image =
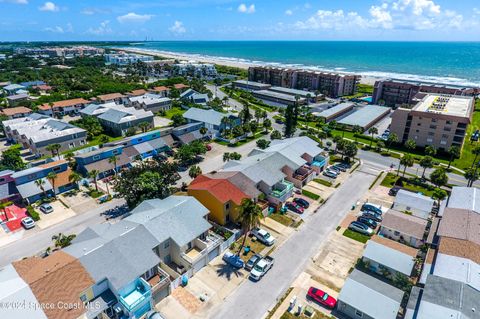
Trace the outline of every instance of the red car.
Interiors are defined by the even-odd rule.
[[[207,151],[211,151],[212,150],[212,146],[209,144],[207,144],[206,147]]]
[[[336,299],[332,297],[325,292],[319,289],[312,287],[310,287],[306,296],[314,300],[322,305],[332,309],[335,307],[336,303]]]

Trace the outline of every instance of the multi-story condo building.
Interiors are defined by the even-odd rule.
[[[444,85],[437,85],[429,83],[423,83],[390,79],[386,80],[376,81],[374,86],[373,99],[373,104],[384,104],[387,106],[396,107],[415,104],[415,97],[419,92],[437,94],[461,95],[472,96],[478,93],[478,89],[461,87],[462,86]]]
[[[217,76],[217,71],[214,64],[204,64],[187,62],[183,63],[174,64],[172,70],[172,75],[177,76],[187,76],[199,78],[213,78]]]
[[[39,156],[48,155],[50,152],[46,150],[47,145],[58,144],[62,147],[57,151],[61,152],[81,146],[86,145],[87,131],[70,124],[38,113],[34,113],[26,117],[9,120],[3,122],[4,130],[8,140],[21,144],[25,149],[29,149],[33,154]]]
[[[331,97],[336,97],[355,94],[360,77],[357,75],[342,74],[296,69],[289,69],[266,67],[249,67],[249,80],[283,87],[304,90],[317,91]]]
[[[106,63],[114,64],[123,66],[125,65],[132,64],[138,62],[145,62],[152,61],[154,60],[153,56],[136,54],[131,54],[123,52],[119,52],[121,53],[111,54],[106,54],[104,55]]]
[[[161,111],[166,111],[171,109],[172,105],[172,101],[169,97],[164,97],[154,94],[148,93],[143,95],[137,96],[129,97],[125,99],[125,105],[130,106],[140,109],[144,109],[146,111],[150,111],[154,113]]]
[[[46,103],[39,106],[39,113],[55,117],[55,116],[74,115],[78,114],[79,111],[86,106],[90,102],[82,98],[75,98],[77,99],[72,99],[59,101],[51,103]]]
[[[392,117],[391,132],[396,134],[402,143],[409,139],[415,140],[417,146],[423,147],[431,145],[441,150],[447,150],[453,145],[462,148],[465,137],[468,124],[470,124],[474,108],[474,97],[432,94],[428,94],[411,109],[403,108],[399,108],[393,113]]]
[[[57,47],[35,48],[17,48],[13,51],[17,54],[23,54],[33,56],[63,57],[66,56],[87,56],[103,54],[104,53],[104,49],[86,46],[74,46],[72,47]]]

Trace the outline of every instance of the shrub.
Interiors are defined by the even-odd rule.
[[[314,200],[318,200],[320,197],[320,196],[311,192],[306,190],[302,190],[302,194]]]
[[[38,212],[36,211],[35,210],[32,206],[28,205],[30,206],[27,206],[27,212],[30,217],[35,221],[36,221],[40,220],[40,216]]]

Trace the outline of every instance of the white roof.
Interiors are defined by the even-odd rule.
[[[415,264],[414,257],[407,254],[381,244],[371,240],[368,243],[363,255],[365,257],[380,264],[392,269],[405,275],[410,276],[412,272],[413,268]]]
[[[394,203],[395,205],[400,204],[398,205],[403,205],[417,209],[417,210],[429,212],[433,209],[434,201],[432,198],[416,193],[404,190],[400,190],[397,194]]]
[[[439,95],[441,94],[428,94],[412,109],[415,111],[442,114],[461,117],[467,117],[471,114],[474,103],[474,98],[467,96]]]
[[[433,274],[442,277],[458,281],[466,284],[480,291],[480,265],[468,259],[439,253],[436,258],[435,266],[433,267],[434,271]]]
[[[471,210],[480,213],[480,192],[477,188],[473,187],[453,187],[450,197],[448,201],[448,208],[455,208]]]

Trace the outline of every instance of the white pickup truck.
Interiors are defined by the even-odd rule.
[[[274,262],[274,258],[269,256],[266,256],[261,259],[254,267],[251,271],[250,274],[250,278],[256,281],[260,280],[273,266]]]
[[[267,231],[261,228],[255,227],[257,228],[252,229],[251,234],[257,238],[260,242],[268,246],[272,246],[275,242],[275,238]]]

